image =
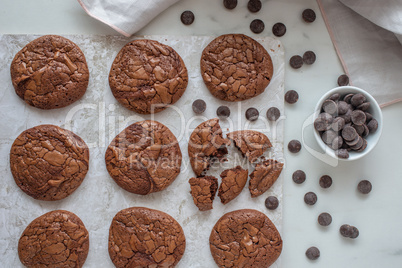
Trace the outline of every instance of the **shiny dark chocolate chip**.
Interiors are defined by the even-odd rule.
[[[303,55],[303,62],[308,65],[309,65],[313,64],[316,60],[316,56],[314,52],[312,51],[306,51]]]
[[[340,149],[335,152],[338,157],[338,158],[347,159],[349,158],[349,153],[347,149]]]
[[[351,93],[346,95],[345,95],[343,99],[346,103],[350,104],[350,102],[351,98],[355,95]]]
[[[352,128],[353,126],[356,130],[358,135],[361,136],[363,135],[365,129],[363,125],[352,125]]]
[[[357,188],[359,192],[363,194],[367,194],[371,192],[372,188],[372,184],[367,180],[364,180],[360,181]]]
[[[350,146],[355,146],[359,141],[360,136],[356,136],[356,138],[354,140],[350,141],[345,141],[346,144]]]
[[[247,7],[250,12],[255,13],[261,10],[262,6],[262,4],[260,0],[250,0],[248,3]]]
[[[272,107],[268,109],[266,115],[268,119],[269,120],[271,121],[275,121],[279,119],[280,115],[280,110],[276,107]]]
[[[229,107],[225,106],[220,106],[219,108],[218,106],[217,112],[217,116],[219,117],[226,118],[230,116],[230,111]]]
[[[370,113],[366,112],[365,111],[366,117],[366,122],[368,122],[372,120],[373,118],[373,117]]]
[[[332,217],[329,213],[323,212],[325,213],[321,213],[318,217],[318,223],[322,226],[329,226],[332,222]]]
[[[351,226],[347,224],[343,224],[340,228],[340,234],[344,237],[350,237],[352,234],[352,226]]]
[[[341,148],[343,144],[343,138],[341,136],[337,136],[332,142],[331,147],[333,150],[337,150]]]
[[[272,28],[272,31],[275,36],[279,37],[283,36],[286,32],[286,27],[283,23],[277,22],[279,23],[274,24]]]
[[[291,67],[295,69],[298,69],[302,67],[303,63],[303,59],[302,57],[298,55],[295,55],[291,57],[289,61]]]
[[[367,125],[367,127],[369,131],[369,133],[373,133],[376,132],[377,128],[378,130],[378,121],[375,119],[371,119]]]
[[[350,103],[355,107],[357,107],[362,104],[366,101],[366,97],[362,94],[360,93],[356,93],[358,94],[353,95],[351,99],[350,98]]]
[[[326,113],[331,114],[331,115],[336,113],[338,109],[336,104],[335,101],[328,99],[324,101],[322,105],[322,108]]]
[[[309,192],[305,194],[304,199],[305,203],[308,205],[314,205],[317,201],[317,196],[316,194],[312,192]]]
[[[299,98],[299,97],[298,93],[294,90],[290,90],[285,93],[285,101],[290,104],[293,104],[297,102]]]
[[[184,11],[181,15],[181,22],[186,25],[189,25],[193,23],[195,18],[195,17],[192,11],[186,10],[188,11]]]
[[[324,132],[321,137],[324,143],[331,145],[333,141],[338,135],[335,131],[331,130],[328,130]]]
[[[224,0],[223,3],[225,7],[225,8],[230,9],[230,10],[235,8],[237,5],[237,0]]]
[[[337,106],[338,108],[338,113],[339,115],[343,115],[347,113],[349,109],[348,103],[344,101],[339,101]]]
[[[358,136],[355,128],[354,128],[350,126],[345,126],[342,131],[342,138],[346,141],[352,141]]]
[[[245,115],[247,119],[247,120],[252,121],[254,121],[258,119],[259,115],[259,111],[255,108],[248,108],[246,111]]]
[[[340,94],[339,93],[335,93],[328,98],[336,102],[340,99]]]
[[[309,247],[311,248],[307,249],[306,254],[305,252],[306,257],[310,260],[317,260],[320,256],[320,252],[318,248],[316,247]]]
[[[292,176],[293,181],[297,184],[301,184],[306,180],[306,176],[305,172],[301,170],[298,170],[294,172]]]
[[[330,125],[326,122],[320,118],[318,117],[314,122],[314,128],[318,131],[324,131],[328,129]]]
[[[357,107],[355,108],[358,109],[365,112],[366,111],[370,108],[370,102],[365,102],[363,103]]]
[[[258,34],[264,31],[265,27],[265,25],[263,21],[259,19],[257,19],[253,20],[250,24],[250,30],[254,33]]]
[[[292,153],[298,153],[301,149],[301,145],[300,141],[296,140],[291,140],[288,144],[288,150]]]
[[[334,119],[331,125],[331,127],[335,132],[339,131],[343,129],[345,125],[345,119],[341,117],[338,117]]]
[[[329,124],[331,124],[332,123],[334,119],[333,116],[327,113],[324,112],[320,114],[318,118],[319,118]]]
[[[302,14],[302,17],[304,21],[309,23],[314,22],[316,18],[316,14],[315,14],[314,10],[310,9],[305,9]]]
[[[206,105],[205,101],[201,99],[198,99],[194,101],[192,105],[192,110],[193,108],[194,113],[199,114],[203,113],[206,109]]]
[[[347,86],[349,83],[349,77],[345,74],[341,74],[343,75],[339,76],[337,82],[339,86]]]
[[[327,175],[323,175],[319,180],[319,185],[323,188],[329,188],[332,184],[332,179],[331,177]]]
[[[265,203],[266,208],[270,210],[274,210],[278,207],[279,203],[278,199],[274,196],[268,196],[270,197],[266,198]]]
[[[359,136],[358,138],[358,142],[354,145],[350,147],[351,149],[356,151],[361,149],[364,144],[364,139]]]

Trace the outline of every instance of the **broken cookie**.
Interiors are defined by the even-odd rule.
[[[258,197],[269,189],[275,182],[278,178],[283,168],[283,164],[275,160],[270,159],[259,163],[255,166],[255,170],[250,174],[249,189],[252,197]]]
[[[220,184],[218,195],[220,197],[222,204],[226,204],[238,196],[244,187],[247,181],[248,175],[248,170],[245,170],[238,165],[237,167],[223,171],[220,175],[222,179],[221,186]]]
[[[247,157],[250,162],[253,162],[264,153],[267,149],[272,147],[271,143],[267,136],[260,132],[251,130],[243,130],[241,131],[237,131],[231,132],[227,134],[227,138],[233,141],[235,146],[240,150],[243,156]]]
[[[204,176],[206,177],[191,178],[189,181],[191,188],[191,192],[190,192],[193,197],[194,204],[198,207],[200,211],[205,211],[209,210],[213,208],[212,204],[216,194],[218,187],[218,181],[216,177],[210,176]]]

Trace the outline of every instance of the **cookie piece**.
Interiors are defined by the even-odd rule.
[[[198,207],[200,211],[205,211],[210,210],[213,208],[212,204],[216,194],[218,187],[218,181],[216,177],[210,176],[204,176],[206,177],[191,178],[189,181],[191,188],[191,192],[190,192],[193,197],[194,204]]]
[[[26,228],[19,239],[18,248],[18,253],[21,263],[27,267],[82,267],[87,257],[89,246],[89,236],[88,232],[80,218],[73,213],[63,210],[56,210],[47,213],[33,220]]]
[[[75,191],[80,185],[84,179],[87,173],[89,164],[89,149],[83,140],[78,136],[72,132],[53,125],[40,125],[23,131],[15,140],[10,151],[10,168],[16,184],[27,194],[35,199],[51,201],[63,199]]]
[[[174,218],[167,214],[160,211],[142,207],[131,207],[118,212],[113,219],[109,231],[109,240],[108,245],[109,255],[116,268],[131,267],[173,267],[177,265],[184,253],[186,245],[185,236],[181,226]]]
[[[209,240],[211,253],[218,267],[242,267],[265,268],[273,264],[281,254],[283,242],[279,233],[275,226],[266,215],[256,210],[248,209],[243,209],[227,213],[221,217],[215,225],[211,233]]]
[[[188,82],[188,74],[187,69],[180,55],[172,48],[156,41],[144,39],[139,39],[126,44],[117,55],[111,67],[109,75],[109,84],[115,98],[126,108],[141,114],[148,114],[160,112],[165,109],[168,105],[173,104],[180,99],[186,89]]]
[[[42,109],[48,109],[61,108],[69,105],[81,98],[86,91],[89,79],[89,73],[88,68],[84,54],[77,45],[68,39],[55,35],[45,35],[32,41],[16,54],[11,64],[10,70],[12,83],[17,95],[31,106]]]
[[[237,197],[240,193],[244,187],[247,181],[248,175],[248,170],[245,170],[239,166],[237,166],[234,168],[225,170],[219,175],[223,179],[219,188],[218,195],[220,197],[222,204],[226,204]]]
[[[116,136],[106,150],[105,159],[107,169],[110,175],[119,186],[128,191],[136,194],[145,195],[165,189],[172,183],[180,172],[182,157],[180,148],[176,138],[172,132],[164,125],[156,121],[145,120],[140,122],[135,123],[129,126]]]
[[[267,160],[259,163],[255,166],[255,170],[250,174],[249,189],[252,197],[258,197],[269,189],[275,182],[278,178],[283,168],[284,164],[272,159]]]
[[[256,161],[258,157],[260,157],[267,149],[272,147],[271,143],[267,136],[260,132],[251,130],[244,130],[238,131],[231,132],[227,134],[227,138],[233,141],[235,146],[239,149],[243,156],[247,157],[250,162]]]
[[[235,102],[252,98],[264,92],[272,77],[273,73],[273,64],[270,56],[263,46],[255,40],[245,35],[239,34],[229,34],[220,36],[213,40],[203,51],[201,58],[201,73],[206,86],[215,97],[222,100]]]
[[[188,152],[192,168],[195,173],[197,177],[203,175],[204,172],[209,169],[210,166],[215,160],[224,161],[224,157],[228,152],[226,146],[230,144],[230,142],[228,139],[224,139],[222,135],[222,130],[219,124],[219,119],[215,118],[206,121],[197,126],[192,133],[190,137],[188,148]]]

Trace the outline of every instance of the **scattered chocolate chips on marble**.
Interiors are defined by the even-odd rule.
[[[305,9],[302,13],[302,17],[305,22],[310,23],[314,22],[316,18],[316,14],[315,14],[314,10],[310,9]]]
[[[319,180],[319,184],[322,188],[326,189],[330,187],[331,187],[332,183],[332,178],[328,175],[323,175]]]
[[[266,117],[269,119],[267,120],[273,121],[277,121],[280,117],[281,114],[279,109],[276,107],[272,107],[267,110]]]
[[[307,258],[311,260],[315,260],[319,258],[320,256],[320,252],[318,248],[316,247],[309,247],[311,248],[307,249],[306,253],[305,253]]]
[[[266,208],[270,210],[274,210],[279,206],[279,202],[277,198],[274,196],[268,196],[270,197],[266,198],[265,203]]]
[[[252,121],[256,121],[258,119],[259,115],[259,111],[255,108],[251,107],[246,110],[245,117],[246,115],[247,120]]]
[[[290,90],[285,93],[285,97],[284,97],[286,102],[290,104],[293,104],[297,102],[299,98],[299,97],[298,93],[294,90]]]
[[[272,28],[272,32],[275,36],[279,37],[283,37],[281,36],[285,35],[286,31],[286,27],[283,23],[279,22],[277,23],[275,23]]]
[[[250,24],[250,30],[254,33],[258,34],[264,31],[265,27],[265,25],[263,21],[259,19],[257,19],[253,20]]]
[[[224,0],[223,3],[225,7],[226,8],[230,10],[236,8],[237,4],[237,0]]]
[[[298,170],[294,172],[292,176],[293,181],[297,184],[301,184],[306,180],[306,176],[305,172],[301,170]]]
[[[305,203],[308,205],[314,205],[317,201],[317,195],[313,192],[309,192],[305,194],[304,199]]]
[[[301,145],[300,141],[296,140],[291,140],[288,144],[288,150],[292,153],[298,153],[301,149],[302,146]]]
[[[323,212],[325,213],[321,213],[318,217],[318,223],[322,226],[329,226],[332,222],[332,217],[329,213]]]
[[[191,25],[194,21],[195,17],[193,12],[188,10],[186,11],[184,11],[181,15],[181,22],[185,25]]]
[[[371,185],[370,181],[366,180],[361,180],[363,181],[360,181],[357,188],[359,192],[363,194],[367,194],[371,192],[372,188],[372,183]]]
[[[194,101],[192,105],[192,110],[193,108],[194,113],[199,114],[203,113],[206,109],[206,105],[205,101],[201,99],[198,99]]]
[[[349,85],[349,77],[345,74],[343,74],[339,76],[337,82],[339,86],[345,86]]]
[[[262,6],[262,2],[259,0],[249,0],[247,7],[250,12],[255,13],[261,10]]]
[[[344,237],[355,239],[356,238],[359,236],[359,230],[355,226],[347,225],[349,224],[345,224],[340,227],[340,234]]]
[[[312,51],[306,51],[303,55],[303,60],[304,64],[311,65],[316,61],[316,54]]]
[[[295,55],[290,58],[289,63],[292,68],[297,69],[301,68],[303,65],[303,59],[302,57],[298,55]]]
[[[221,118],[226,118],[230,116],[230,111],[229,107],[225,106],[220,106],[219,108],[218,106],[217,112],[217,116]]]

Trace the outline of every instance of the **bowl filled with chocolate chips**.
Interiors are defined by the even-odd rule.
[[[341,86],[328,91],[319,101],[315,109],[314,122],[314,134],[319,145],[326,153],[338,159],[347,161],[359,159],[370,152],[378,142],[382,131],[382,113],[380,107],[374,98],[367,92],[359,88],[351,86]]]

